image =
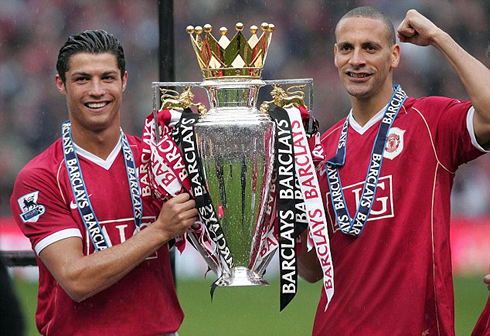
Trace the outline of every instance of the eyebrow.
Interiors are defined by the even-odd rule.
[[[369,47],[380,48],[381,46],[382,45],[378,43],[373,41],[369,41],[362,43],[361,46],[363,48]],[[342,48],[347,47],[353,48],[353,44],[349,42],[342,42],[337,44],[340,49]]]
[[[346,42],[340,42],[342,43],[338,43],[339,48],[347,47],[351,47],[353,46],[352,43]]]
[[[93,76],[88,73],[81,71],[75,71],[71,76],[71,77],[80,76],[90,77]],[[113,70],[108,70],[110,71],[105,71],[102,75],[102,77],[109,75],[117,75],[117,71]]]
[[[362,47],[364,48],[369,47],[380,48],[381,46],[382,45],[376,42],[370,41],[362,43]]]

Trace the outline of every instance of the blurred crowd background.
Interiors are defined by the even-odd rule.
[[[0,216],[10,216],[9,200],[16,174],[32,158],[45,149],[60,136],[61,124],[67,117],[65,102],[54,86],[55,65],[59,49],[69,35],[88,29],[104,29],[119,37],[125,49],[129,81],[122,107],[123,128],[129,133],[140,135],[144,118],[152,109],[151,83],[158,80],[158,0],[69,0],[0,0]],[[216,33],[221,26],[227,27],[230,39],[236,22],[243,22],[246,27],[266,21],[276,25],[264,71],[263,79],[314,78],[314,100],[313,113],[320,122],[322,132],[348,112],[350,105],[333,64],[334,27],[339,18],[349,9],[362,5],[373,5],[390,15],[396,28],[409,8],[417,9],[446,31],[469,52],[488,66],[490,62],[488,55],[490,40],[489,30],[490,0],[408,0],[404,1],[364,0],[335,1],[331,0],[180,0],[174,2],[176,73],[176,81],[201,81],[202,77],[186,31],[186,26],[212,24]],[[423,48],[402,44],[402,64],[395,72],[395,82],[400,83],[410,96],[442,95],[466,100],[467,95],[456,74],[441,54],[432,48]],[[453,194],[453,214],[472,218],[490,215],[490,154],[460,168]]]

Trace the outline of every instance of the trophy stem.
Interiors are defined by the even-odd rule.
[[[259,89],[266,84],[262,80],[252,79],[253,80],[237,79],[223,79],[219,80],[206,80],[200,85],[205,88],[208,94],[211,109],[232,108],[236,109],[241,107],[244,108],[255,109]]]
[[[246,267],[240,266],[232,268],[231,273],[224,272],[221,281],[219,282],[218,287],[228,287],[251,286],[267,286],[270,284],[256,273],[257,272],[252,271]]]

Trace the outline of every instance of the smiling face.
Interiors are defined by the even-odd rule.
[[[400,50],[398,45],[390,43],[386,27],[381,20],[359,17],[350,17],[341,20],[338,24],[336,30],[336,38],[337,42],[334,47],[335,63],[344,86],[353,99],[365,100],[366,99],[384,99],[387,94],[391,97],[392,89],[392,71],[398,64],[400,56]]]
[[[119,131],[119,114],[122,98],[122,94],[125,89],[127,82],[127,72],[122,76],[117,64],[115,55],[109,52],[96,54],[84,52],[80,52],[70,56],[69,69],[66,73],[66,83],[64,83],[59,75],[56,75],[55,82],[59,91],[66,97],[70,118],[73,130],[79,133],[98,133],[110,129]]]

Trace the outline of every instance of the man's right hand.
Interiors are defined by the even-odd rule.
[[[172,198],[163,204],[163,205],[157,220],[152,225],[157,229],[161,230],[164,235],[166,241],[181,235],[195,222],[198,213],[195,202],[188,193],[182,193]]]

